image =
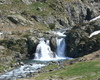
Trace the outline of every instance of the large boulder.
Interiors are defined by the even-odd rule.
[[[100,20],[98,20],[98,21],[90,23],[87,25],[81,26],[83,25],[78,25],[72,28],[72,30],[70,30],[67,34],[66,38],[67,50],[67,54],[66,52],[67,56],[74,57],[78,57],[91,53],[100,49],[100,34],[94,36],[90,38],[89,37],[90,34],[95,31],[100,30],[100,23],[99,22]]]
[[[56,37],[52,37],[50,40],[50,46],[52,51],[56,52],[57,46],[56,41]]]

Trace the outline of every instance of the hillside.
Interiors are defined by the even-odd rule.
[[[100,34],[97,35],[90,38],[89,37],[90,34],[95,31],[100,30],[100,19],[90,22],[90,20],[100,15],[100,1],[98,0],[0,0],[0,68],[0,73],[4,72],[7,68],[9,70],[15,67],[20,65],[20,61],[23,59],[27,59],[34,58],[34,55],[36,47],[38,43],[38,38],[43,37],[49,39],[50,39],[51,43],[53,49],[55,49],[55,42],[53,42],[52,35],[52,30],[56,30],[60,29],[71,28],[71,30],[66,31],[66,42],[68,50],[66,51],[66,55],[74,58],[81,57],[83,56],[94,52],[100,50]]]

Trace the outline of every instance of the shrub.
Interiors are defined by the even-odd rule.
[[[50,25],[49,23],[49,27],[51,30],[55,29],[55,23],[51,23]]]

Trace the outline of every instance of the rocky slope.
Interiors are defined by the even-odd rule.
[[[98,0],[0,0],[0,59],[1,65],[6,66],[6,64],[11,64],[21,59],[27,58],[31,55],[33,58],[32,54],[35,52],[35,48],[38,42],[37,42],[39,37],[47,37],[53,35],[49,33],[51,33],[51,30],[55,30],[61,28],[73,27],[73,29],[67,33],[68,37],[67,35],[66,41],[70,44],[67,45],[68,50],[67,55],[73,57],[77,57],[82,56],[91,52],[98,50],[100,45],[98,44],[100,43],[99,39],[99,35],[90,39],[88,39],[89,34],[94,31],[100,29],[100,25],[98,20],[96,23],[85,24],[85,26],[83,25],[77,25],[86,22],[99,15],[100,15],[100,1]],[[5,65],[2,63],[5,62]]]

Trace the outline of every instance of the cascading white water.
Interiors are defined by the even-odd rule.
[[[56,38],[57,48],[57,53],[58,57],[65,57],[65,51],[66,47],[65,40],[64,38]]]
[[[63,34],[65,33],[57,32],[55,33],[59,36],[56,37],[57,51],[58,52],[56,52],[59,58],[60,57],[67,57],[65,55],[65,51],[66,47],[65,38],[63,38],[67,36]]]
[[[34,60],[53,60],[64,59],[68,58],[67,59],[69,58],[65,56],[65,52],[66,46],[64,37],[65,37],[67,36],[63,34],[65,33],[58,32],[54,32],[54,33],[56,36],[56,42],[57,46],[56,55],[53,51],[52,52],[50,47],[49,44],[49,40],[48,40],[45,42],[43,38],[40,38],[39,44],[37,46]]]
[[[24,78],[28,77],[26,78],[31,77],[31,73],[38,72],[38,68],[41,68],[45,66],[45,64],[40,64],[32,63],[31,65],[29,64],[25,64],[21,66],[20,67],[6,73],[0,75],[0,80],[17,80],[17,78],[23,78],[24,76]]]
[[[54,56],[53,52],[52,52],[50,47],[49,44],[49,40],[48,40],[45,42],[43,38],[40,38],[39,44],[38,44],[36,49],[35,58],[33,59],[38,60],[51,60],[49,59],[54,58]]]

